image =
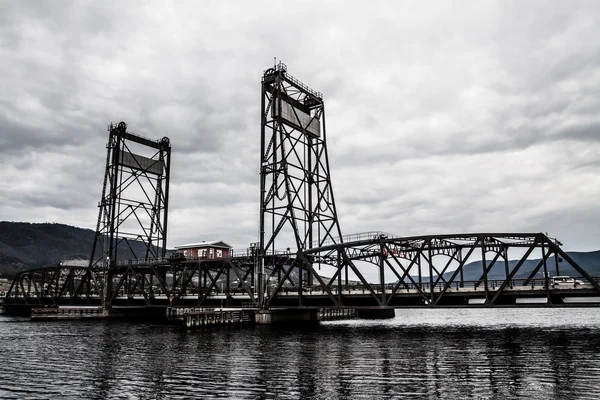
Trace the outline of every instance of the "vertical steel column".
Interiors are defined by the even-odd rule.
[[[341,264],[341,254],[340,252],[342,251],[339,247],[336,252],[337,254],[337,264],[338,272],[337,276],[338,282],[338,300],[341,305],[342,303],[342,292],[343,288],[342,283],[342,271],[343,267]],[[346,286],[347,288],[347,283]]]
[[[316,273],[311,259],[302,256],[308,249],[342,241],[332,189],[327,151],[324,104],[322,96],[287,73],[286,64],[280,63],[264,72],[261,83],[261,150],[260,173],[260,210],[258,284],[259,298],[263,300],[265,292],[264,284],[265,260],[268,255],[276,252],[276,243],[291,247],[291,243],[295,243],[297,259],[302,258],[294,267],[298,272],[299,304],[303,304],[304,288],[312,286],[314,277],[322,284],[322,280]],[[282,287],[278,284],[274,294]]]
[[[229,306],[231,305],[231,282],[230,280],[231,268],[229,264],[228,263],[226,269],[225,267],[226,275],[226,287],[225,291],[226,297],[226,305]]]
[[[481,240],[482,262],[483,270],[484,288],[485,292],[486,304],[487,304],[489,299],[487,269],[485,241],[485,237],[481,236],[480,240]]]
[[[554,255],[555,263],[556,275],[554,276],[560,276],[559,267],[559,256],[557,252],[555,251],[554,250]],[[556,243],[557,242],[555,238],[555,245]]]
[[[258,293],[258,299],[259,305],[262,305],[264,295],[261,284],[264,273],[264,263],[265,237],[266,193],[266,178],[268,171],[267,159],[265,160],[267,117],[268,110],[265,109],[265,102],[267,93],[264,78],[261,83],[261,155],[259,168],[260,190],[259,237],[259,242],[258,247],[253,255],[253,269],[251,281],[255,289]],[[258,280],[254,283],[254,271],[257,269]]]
[[[434,296],[433,275],[433,269],[434,271],[431,249],[432,244],[431,240],[429,240],[428,249],[428,254],[429,274],[430,295],[430,300],[432,305],[433,304]]]
[[[418,279],[419,289],[423,290],[422,289],[422,272],[421,259],[421,255],[420,251],[417,255],[418,277]]]
[[[122,138],[122,133],[126,128],[121,122],[115,129],[111,129],[114,133],[114,147],[112,153],[112,157],[110,169],[110,197],[108,202],[109,206],[108,235],[106,235],[107,241],[105,254],[106,258],[107,268],[110,269],[116,262],[115,230],[118,230],[118,226],[115,226],[115,215],[117,214],[118,202],[117,198],[119,178],[119,155],[121,154]]]
[[[348,269],[349,268],[347,264],[344,265],[345,273],[345,284],[348,288],[349,282],[348,284],[349,280],[349,276]]]
[[[386,303],[385,280],[384,268],[385,266],[384,257],[387,257],[386,250],[386,246],[383,238],[380,243],[379,269],[380,288],[381,292],[381,298],[383,303]]]
[[[168,216],[169,197],[170,189],[170,171],[171,151],[171,147],[169,138],[163,137],[161,141],[162,146],[162,150],[160,153],[160,159],[165,165],[165,186],[163,194],[164,198],[163,203],[163,208],[162,235],[162,247],[161,258],[166,258],[167,244]],[[166,156],[166,162],[165,159],[165,154]]]
[[[550,294],[549,285],[549,281],[547,265],[546,260],[546,251],[545,244],[542,240],[541,246],[542,256],[543,265],[544,277],[544,285],[546,293],[548,303],[552,303]]]
[[[304,286],[303,281],[304,283],[303,274],[304,276],[304,271],[302,267],[302,262],[299,267],[298,275],[299,301],[299,306],[303,306],[304,304],[304,296],[303,292],[304,290]]]
[[[505,264],[505,279],[508,279],[509,273],[509,267],[508,252],[508,248],[507,246],[503,244],[502,247],[503,247],[502,252],[503,250],[503,256]]]
[[[459,268],[458,266],[460,273],[459,271],[460,277],[460,286],[461,288],[464,287],[464,274],[463,265],[464,267],[463,260],[463,256],[462,252],[463,252],[462,246],[458,254],[459,264]]]
[[[305,222],[305,230],[307,230],[307,240],[309,245],[304,247],[308,250],[314,246],[314,242],[312,225],[315,217],[315,213],[313,210],[313,187],[321,182],[318,175],[315,180],[312,152],[313,154],[313,138],[307,135],[306,138],[306,147],[304,150],[307,159],[306,172],[307,175],[306,198],[304,202],[307,204],[307,219]],[[307,270],[307,283],[310,288],[313,284],[313,279],[311,271]],[[316,226],[318,232],[317,237],[320,238],[320,226]],[[317,186],[317,195],[320,188]],[[311,228],[307,229],[306,224]]]

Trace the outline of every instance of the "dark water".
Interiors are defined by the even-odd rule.
[[[168,325],[115,322],[66,322],[32,323],[24,319],[0,317],[0,399],[121,398],[125,399],[244,398],[280,398],[357,399],[361,398],[494,399],[516,398],[539,399],[600,399],[600,309],[471,310],[398,310],[396,319],[385,321],[343,321],[323,323],[317,327],[307,329],[262,327],[189,331]]]

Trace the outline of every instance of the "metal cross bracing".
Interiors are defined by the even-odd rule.
[[[264,255],[275,251],[277,245],[290,248],[297,255],[294,266],[306,272],[306,277],[299,275],[299,286],[312,285],[313,276],[322,282],[310,263],[306,262],[302,251],[330,243],[342,243],[341,234],[333,195],[326,142],[325,108],[322,95],[288,74],[286,64],[280,63],[266,70],[262,78],[261,115],[260,207],[258,291],[260,299],[264,299],[265,273]]]
[[[600,290],[597,279],[591,276],[560,248],[557,241],[543,234],[480,233],[476,234],[437,235],[406,237],[390,237],[382,233],[378,239],[367,239],[308,250],[303,253],[314,262],[332,266],[334,272],[323,286],[319,285],[311,287],[311,293],[320,293],[319,306],[348,307],[363,306],[392,307],[424,305],[429,306],[467,306],[470,299],[478,299],[477,304],[489,306],[502,305],[517,305],[517,301],[524,296],[544,296],[549,304],[564,304],[562,297],[566,292],[571,296],[599,296]],[[553,285],[552,277],[560,275],[560,270],[566,268],[573,270],[578,278],[571,287]],[[466,272],[473,273],[474,262],[480,265],[477,279],[465,281],[464,276]],[[532,253],[541,256],[532,269],[522,267],[531,262]],[[379,276],[377,284],[365,278],[367,273]],[[269,305],[280,305],[280,301],[273,297]],[[357,279],[351,283],[348,278],[348,271]],[[304,305],[311,305],[312,301],[305,301]],[[530,271],[525,277],[522,271]],[[357,290],[367,296],[356,294]],[[574,304],[578,299],[570,299]]]
[[[559,260],[557,243],[540,234],[471,234],[402,238],[382,235],[344,240],[339,226],[330,176],[325,130],[325,114],[322,96],[287,73],[287,65],[280,63],[264,72],[262,80],[261,129],[261,169],[260,238],[259,255],[275,249],[276,239],[280,241],[287,235],[295,240],[296,251],[293,262],[270,291],[261,289],[269,282],[264,272],[265,264],[261,257],[259,264],[259,297],[261,307],[267,308],[278,305],[305,307],[314,303],[314,297],[304,293],[320,290],[324,298],[319,302],[335,307],[344,307],[352,303],[348,277],[349,273],[356,278],[359,285],[371,295],[370,303],[362,298],[361,303],[379,307],[395,306],[406,294],[401,289],[413,290],[418,296],[416,302],[434,306],[451,302],[452,292],[451,286],[459,276],[459,287],[464,287],[464,266],[475,257],[481,257],[482,269],[480,277],[474,284],[474,289],[484,288],[485,304],[492,305],[509,300],[504,296],[527,257],[536,249],[541,249],[542,260],[523,284],[533,283],[542,265],[545,273],[544,284],[549,299],[547,259],[551,253]],[[292,271],[296,271],[298,278],[297,299],[288,299],[284,302],[278,297]],[[505,264],[505,278],[497,287],[496,280],[490,281],[488,274],[501,258]],[[510,270],[508,254],[509,248],[527,249],[522,259]],[[365,264],[375,265],[380,283],[372,284],[365,276]],[[321,265],[330,265],[333,269],[332,277],[324,278],[318,272]],[[600,290],[596,282],[577,266],[595,292]],[[442,266],[433,261],[444,257],[449,260]],[[390,287],[385,276],[397,280]],[[305,274],[308,278],[305,285],[302,278]],[[313,281],[313,276],[319,282],[316,286]],[[485,257],[492,257],[489,263]],[[454,271],[449,277],[447,271]]]
[[[90,267],[101,265],[115,266],[120,259],[148,260],[165,256],[166,246],[171,145],[167,136],[157,141],[127,132],[127,126],[123,121],[117,125],[111,124],[108,129],[109,133],[106,167],[101,197],[95,238],[90,259]]]
[[[264,306],[272,308],[369,308],[373,309],[411,307],[506,307],[599,305],[600,288],[597,277],[592,277],[561,249],[557,241],[543,234],[516,234],[498,233],[393,237],[379,233],[363,239],[307,250],[302,253],[303,263],[297,263],[297,255],[287,252],[265,255],[266,279]],[[147,262],[118,264],[113,270],[108,298],[111,307],[165,307],[169,305],[211,307],[261,307],[254,281],[256,254],[220,259],[164,259]],[[21,272],[15,279],[5,298],[5,306],[69,305],[101,305],[103,300],[101,282],[102,268],[64,267],[59,266]],[[329,276],[319,276],[323,283],[300,287],[299,278],[306,270],[295,266],[307,264],[328,265],[335,272]],[[552,278],[569,269],[576,273],[572,284],[557,284]],[[477,279],[465,279],[464,275],[472,275],[477,271]],[[541,255],[532,265],[532,255]],[[375,282],[366,276],[379,276]]]
[[[170,140],[153,141],[128,133],[124,122],[110,128],[106,170],[92,259],[88,268],[60,266],[24,271],[15,278],[4,300],[4,307],[30,307],[42,305],[101,305],[105,307],[166,307],[170,305],[211,307],[296,308],[356,308],[530,306],[526,299],[544,300],[536,306],[600,305],[600,287],[597,278],[591,276],[562,250],[559,242],[541,233],[486,233],[400,237],[380,232],[370,232],[342,237],[334,201],[327,153],[323,96],[288,74],[286,66],[281,63],[264,73],[262,82],[260,200],[260,242],[244,254],[218,259],[165,258],[170,158]],[[567,270],[575,279],[560,283],[551,277],[560,275]],[[145,155],[135,154],[129,143],[152,151]],[[125,220],[134,222],[132,230]],[[288,248],[277,252],[276,246]]]
[[[212,259],[208,258],[196,259],[171,258],[134,262],[121,262],[111,268],[106,293],[102,282],[106,279],[106,270],[100,267],[91,268],[87,267],[61,266],[40,268],[21,272],[15,278],[6,296],[5,305],[37,306],[42,305],[103,305],[108,307],[131,306],[157,306],[180,305],[203,306],[239,306],[244,305],[256,307],[258,299],[254,287],[256,258],[255,254],[235,257]],[[292,256],[287,253],[265,256],[268,264],[276,267],[267,269],[271,276],[281,276],[285,266],[293,263]],[[288,277],[289,285],[296,284]]]
[[[100,284],[112,282],[112,270],[116,268],[120,260],[141,260],[146,261],[165,257],[166,250],[171,145],[167,136],[159,140],[152,140],[127,132],[127,126],[123,121],[116,125],[111,124],[108,128],[109,133],[106,166],[95,236],[90,257],[90,269],[102,267],[105,272]],[[100,279],[96,274],[92,274],[93,279]],[[107,296],[110,288],[106,289]]]

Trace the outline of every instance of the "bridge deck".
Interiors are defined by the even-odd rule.
[[[512,234],[504,233],[419,236],[399,238],[382,235],[352,242],[328,245],[295,253],[265,254],[260,260],[254,252],[238,257],[215,259],[175,259],[130,263],[109,268],[95,268],[60,266],[24,271],[15,278],[4,301],[5,309],[66,305],[104,305],[108,307],[163,308],[168,306],[239,307],[248,304],[261,309],[284,308],[367,308],[500,306],[505,307],[520,307],[532,304],[549,306],[572,305],[600,305],[600,287],[598,278],[591,276],[560,248],[558,242],[542,234]],[[321,265],[332,276],[321,276]],[[465,281],[464,276],[479,277],[476,281]],[[509,252],[514,250],[518,256],[511,260]]]
[[[333,308],[375,308],[388,307],[392,308],[413,307],[442,307],[446,306],[459,307],[486,306],[486,291],[472,282],[466,282],[463,287],[456,285],[445,290],[439,302],[434,301],[442,294],[443,286],[435,287],[433,292],[426,286],[404,288],[394,292],[390,284],[384,290],[388,301],[383,304],[379,303],[383,293],[379,286],[368,287],[355,285],[346,287],[338,292],[336,287],[331,289],[332,294],[342,300],[342,306],[333,304],[327,291],[320,287],[305,288],[301,296],[297,289],[284,289],[271,299],[272,307],[296,308],[300,307]],[[506,287],[502,292],[496,305],[518,307],[531,305],[566,306],[578,305],[593,306],[600,306],[600,296],[591,284],[581,284],[574,286],[555,286],[546,288],[538,282],[534,281],[528,285],[515,285]],[[116,308],[125,307],[142,308],[146,307],[197,306],[203,298],[202,305],[231,308],[256,307],[256,300],[246,293],[233,291],[227,292],[214,291],[207,295],[197,291],[184,293],[174,304],[166,294],[157,294],[147,298],[142,295],[119,295],[114,297],[112,306]],[[42,304],[48,304],[50,299],[19,295],[10,299],[11,306],[25,306],[38,307]],[[73,305],[68,292],[62,296],[53,298],[52,302],[56,305]],[[103,302],[99,295],[91,295],[85,299],[87,305],[98,305]],[[492,282],[488,288],[487,299],[496,294],[500,286]],[[300,296],[304,304],[299,305]],[[83,298],[76,304],[82,304]]]

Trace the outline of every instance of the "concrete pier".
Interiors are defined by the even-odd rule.
[[[309,324],[318,323],[320,315],[319,314],[319,309],[274,309],[272,310],[261,310],[255,311],[255,323],[258,325],[285,324]]]
[[[319,311],[320,315],[320,321],[342,320],[349,319],[354,319],[358,317],[358,312],[356,309],[348,308],[324,308]]]
[[[251,311],[242,309],[232,309],[182,308],[168,307],[166,314],[168,320],[184,324],[188,328],[192,328],[223,325],[232,325],[253,324],[253,315]]]
[[[57,307],[32,308],[30,318],[32,320],[70,320],[93,319],[103,319],[108,318],[109,315],[108,310],[103,309],[102,307],[68,306],[61,306]]]

